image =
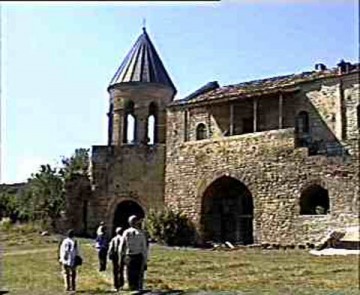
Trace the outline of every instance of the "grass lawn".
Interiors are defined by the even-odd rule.
[[[189,293],[200,291],[214,292],[225,291],[237,291],[241,294],[282,294],[286,295],[295,294],[330,294],[334,295],[347,294],[360,294],[359,287],[359,256],[336,256],[318,257],[310,255],[306,250],[267,250],[253,249],[230,251],[217,251],[190,249],[176,249],[153,245],[151,249],[146,284],[147,289],[166,291],[179,290]],[[33,233],[22,233],[21,239],[19,234],[8,232],[1,232],[2,256],[1,262],[2,274],[2,286],[13,294],[26,294],[33,295],[50,294],[55,295],[64,294],[60,270],[60,266],[57,261],[57,250],[58,236],[43,237]],[[111,284],[111,267],[104,273],[98,273],[97,268],[97,256],[91,240],[80,239],[81,252],[84,259],[84,265],[80,267],[78,274],[78,294],[110,294]]]

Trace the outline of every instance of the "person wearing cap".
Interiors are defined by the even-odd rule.
[[[146,237],[144,233],[140,228],[141,220],[134,215],[131,215],[128,220],[130,227],[124,231],[123,236],[123,241],[121,244],[119,251],[125,255],[125,259],[127,274],[128,285],[130,290],[141,290],[143,285],[143,278],[144,270],[146,269],[148,252],[147,241]]]
[[[121,227],[117,227],[115,231],[116,235],[111,239],[108,254],[109,259],[112,261],[113,267],[113,282],[115,290],[118,291],[124,284],[124,277],[123,273],[124,271],[123,256],[119,251],[123,239],[122,236],[122,229]]]
[[[79,253],[78,244],[74,237],[74,232],[71,228],[67,233],[67,237],[62,242],[60,246],[59,261],[62,266],[62,274],[63,274],[65,290],[68,291],[76,291],[76,269],[75,258]]]

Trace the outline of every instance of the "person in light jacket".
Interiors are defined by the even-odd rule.
[[[67,232],[67,237],[62,242],[60,246],[59,261],[62,266],[62,274],[63,274],[65,290],[68,291],[76,291],[76,271],[75,258],[79,253],[79,247],[77,242],[74,238],[74,232],[72,229]]]
[[[115,290],[118,291],[124,284],[124,267],[123,256],[119,251],[121,244],[123,240],[122,235],[122,229],[121,227],[117,227],[115,231],[116,235],[114,236],[110,242],[108,253],[108,258],[112,261],[113,267],[113,282]]]
[[[99,271],[101,272],[106,271],[107,262],[108,244],[108,239],[106,233],[106,229],[107,228],[103,227],[99,234],[96,238],[95,248],[96,248],[98,252],[99,266]]]
[[[128,220],[130,227],[124,231],[123,236],[123,240],[119,249],[120,253],[125,254],[125,260],[127,275],[128,284],[130,290],[141,290],[143,286],[143,282],[144,272],[147,267],[148,251],[147,241],[146,237],[144,233],[140,228],[141,220],[134,215],[131,215]]]

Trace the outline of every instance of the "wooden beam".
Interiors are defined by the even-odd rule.
[[[257,127],[258,123],[258,98],[254,98],[253,101],[253,128],[254,132],[257,132],[258,126]]]
[[[232,136],[234,133],[234,107],[233,103],[230,103],[230,128],[229,132],[230,134],[228,135]]]
[[[184,113],[184,141],[187,142],[188,140],[188,110],[185,110]]]
[[[279,94],[279,129],[282,129],[283,127],[283,95],[281,91]]]

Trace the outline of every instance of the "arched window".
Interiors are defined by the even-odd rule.
[[[157,142],[157,131],[158,133],[157,126],[157,107],[155,103],[153,101],[149,106],[149,114],[147,120],[147,144],[152,145]]]
[[[197,125],[196,132],[196,140],[200,140],[208,138],[207,137],[207,132],[205,124],[201,123]]]
[[[303,111],[301,111],[296,117],[295,127],[295,131],[298,133],[308,133],[309,131],[309,117],[307,112]]]
[[[134,114],[134,104],[131,100],[126,103],[125,112],[124,132],[124,143],[128,143],[129,144],[134,143],[136,140],[136,118]]]
[[[324,215],[329,213],[330,204],[329,199],[328,191],[321,186],[314,184],[316,185],[311,185],[302,191],[300,199],[300,215]]]

